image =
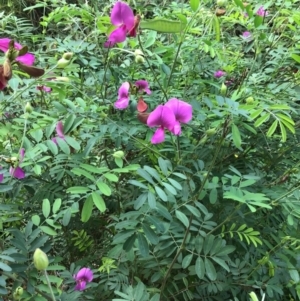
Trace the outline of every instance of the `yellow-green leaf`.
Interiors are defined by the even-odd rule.
[[[278,125],[278,120],[276,119],[272,124],[268,131],[266,135],[268,136],[266,137],[271,137],[275,131]]]
[[[281,131],[282,138],[282,142],[285,142],[287,138],[286,130],[282,122],[279,122]]]
[[[255,123],[254,124],[255,127],[258,127],[269,119],[270,115],[271,114],[267,113],[266,114],[257,119]]]
[[[241,147],[241,137],[240,132],[238,128],[235,124],[232,124],[232,135],[233,141],[236,147],[239,148]]]

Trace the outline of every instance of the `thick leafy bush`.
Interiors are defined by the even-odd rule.
[[[299,1],[270,1],[266,3],[233,1],[143,2],[56,1],[52,0],[6,5],[1,13],[0,118],[0,200],[1,216],[0,293],[2,300],[116,300],[152,301],[167,300],[296,300],[300,299],[299,255],[300,181],[299,164],[299,104],[300,24]]]

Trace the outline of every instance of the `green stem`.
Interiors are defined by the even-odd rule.
[[[56,301],[56,299],[53,292],[50,281],[48,277],[47,271],[45,269],[44,272],[48,286],[50,290],[51,296],[53,301]]]
[[[145,54],[145,51],[142,45],[142,43],[139,35],[137,35],[138,39],[139,45],[141,49],[144,54],[145,59],[153,75],[155,80],[159,86],[164,95],[164,96],[167,102],[168,98],[167,94],[166,92],[159,81],[154,70],[147,57]]]

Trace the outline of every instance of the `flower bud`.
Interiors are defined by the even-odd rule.
[[[70,61],[65,59],[66,58],[60,58],[62,59],[58,60],[57,65],[57,67],[62,69],[66,67],[70,64]]]
[[[134,53],[135,57],[135,62],[138,63],[144,63],[145,61],[144,57],[144,53],[139,49],[136,49]]]
[[[25,112],[30,113],[34,110],[33,109],[30,103],[28,101],[25,106]]]
[[[55,81],[67,82],[70,82],[70,79],[67,77],[57,77],[56,76]]]
[[[254,98],[251,96],[247,98],[246,101],[247,104],[253,104],[254,102]]]
[[[255,292],[250,292],[249,294],[251,298],[252,301],[258,301],[257,294],[256,296]]]
[[[214,128],[210,129],[209,129],[205,132],[207,136],[211,136],[215,134],[216,133],[216,129]]]
[[[140,55],[136,55],[138,56],[135,56],[135,61],[136,63],[140,63],[141,64],[145,62],[145,60],[143,56]]]
[[[41,249],[37,248],[34,253],[33,257],[34,265],[35,266],[37,270],[44,270],[48,267],[49,263],[48,257],[47,256]]]
[[[124,154],[125,155],[123,151],[116,151],[113,155],[114,158],[120,159],[124,158]]]
[[[70,60],[73,56],[73,52],[68,52],[63,54],[62,58],[66,60]]]
[[[23,291],[24,291],[22,287],[20,286],[18,287],[17,287],[14,293],[14,296],[22,296],[23,295]]]
[[[222,85],[220,89],[220,94],[223,96],[225,96],[227,91],[227,87],[223,82]]]
[[[143,56],[144,54],[140,49],[136,49],[134,52],[134,55],[137,56],[138,55]]]

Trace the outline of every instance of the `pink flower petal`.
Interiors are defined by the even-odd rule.
[[[148,116],[147,124],[149,127],[158,126],[162,126],[167,129],[171,131],[173,128],[176,121],[175,115],[174,114],[171,109],[165,106],[161,105],[159,105],[154,111],[150,113],[149,118]]]
[[[35,58],[35,56],[31,53],[27,53],[21,56],[18,56],[16,59],[16,61],[18,61],[26,65],[31,65],[29,66],[33,65]]]
[[[116,101],[114,105],[115,107],[116,108],[122,110],[127,108],[129,104],[129,97],[123,97],[125,98],[121,98]]]
[[[4,38],[0,39],[0,50],[4,52],[6,52],[9,48],[10,39],[8,38]],[[17,43],[15,43],[15,47],[18,49],[16,46]]]
[[[2,182],[4,178],[4,174],[0,174],[0,184]],[[0,171],[2,168],[2,166],[0,166]]]
[[[129,96],[129,92],[130,86],[129,82],[124,82],[120,87],[118,91],[118,94],[119,98],[124,98]]]
[[[148,94],[151,94],[151,91],[150,91],[148,82],[145,80],[139,80],[135,82],[135,84],[139,89],[139,91],[144,91]]]
[[[14,167],[10,167],[10,171],[9,171],[12,176],[18,179],[23,179],[25,177],[25,173],[23,169],[19,167],[13,168]]]
[[[63,125],[62,121],[59,121],[56,126],[56,132],[58,136],[58,137],[62,138],[66,137],[64,135],[63,127]]]
[[[75,275],[72,277],[75,279],[77,284],[76,283],[75,290],[83,291],[86,287],[86,283],[88,282],[91,282],[93,279],[93,272],[88,268],[83,268],[79,270],[79,272]]]
[[[161,126],[161,117],[162,111],[164,106],[162,105],[158,105],[155,110],[151,112],[149,116],[147,121],[147,125],[150,127]]]
[[[164,142],[165,138],[165,135],[163,127],[159,127],[155,132],[152,137],[151,139],[151,143],[154,144],[158,144]]]
[[[105,43],[109,43],[110,46],[113,46],[114,44],[124,42],[126,39],[126,26],[124,25],[120,27],[111,32],[111,33],[107,42]]]
[[[132,10],[129,6],[129,5],[123,2],[119,1],[114,5],[114,6],[111,13],[110,20],[111,18],[111,23],[116,26],[125,25],[126,25],[127,30],[130,30],[134,25],[134,15]]]
[[[175,135],[180,135],[181,133],[181,127],[180,122],[177,121],[174,126],[172,130],[170,131]]]
[[[20,160],[18,161],[22,162],[25,155],[25,149],[23,148],[21,148],[20,153]]]
[[[189,104],[181,100],[175,98],[171,98],[165,105],[165,106],[169,107],[173,112],[176,118],[176,120],[182,123],[186,123],[190,121],[192,118],[192,106]]]
[[[75,287],[75,290],[79,291],[83,291],[86,287],[86,282],[82,281],[78,281]]]

